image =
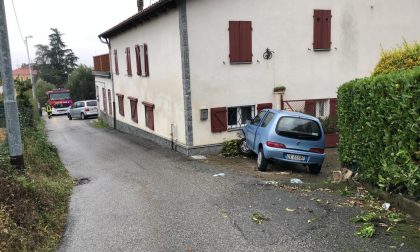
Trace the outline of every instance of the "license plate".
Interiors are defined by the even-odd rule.
[[[303,161],[305,160],[305,156],[301,155],[290,154],[286,154],[286,158],[290,160]]]

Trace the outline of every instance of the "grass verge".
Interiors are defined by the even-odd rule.
[[[59,158],[55,146],[48,142],[43,122],[42,120],[33,127],[24,128],[22,132],[24,147],[24,155],[26,172],[23,176],[17,172],[10,166],[8,148],[6,139],[0,137],[0,251],[52,251],[56,249],[59,242],[65,225],[68,209],[68,203],[73,185],[72,180]]]

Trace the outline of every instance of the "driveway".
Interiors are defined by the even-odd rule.
[[[341,200],[340,196],[322,191],[300,193],[285,187],[263,186],[261,179],[221,166],[194,160],[145,140],[136,140],[130,136],[111,129],[96,129],[91,126],[92,120],[69,120],[65,117],[54,117],[46,122],[50,141],[57,146],[61,159],[74,178],[89,178],[91,182],[76,186],[71,197],[69,218],[59,251],[389,251],[391,246],[396,246],[401,251],[414,251],[406,246],[400,246],[400,242],[380,233],[373,239],[365,239],[353,236],[356,228],[349,220],[361,211],[357,208],[339,207],[332,204],[321,204],[313,199],[314,195],[333,201]],[[250,216],[255,213],[259,213],[269,219],[259,224],[252,221]],[[225,177],[212,177],[219,172],[225,172]]]

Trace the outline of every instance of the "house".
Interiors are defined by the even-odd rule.
[[[12,74],[14,80],[22,80],[20,81],[30,80],[30,70],[29,66],[24,66],[13,70]],[[33,69],[32,70],[32,74],[35,82],[37,77],[37,70]]]
[[[105,77],[96,75],[96,84],[101,108],[101,117],[106,118],[118,129],[127,133],[148,138],[188,154],[216,152],[225,140],[235,138],[246,120],[256,115],[260,109],[272,107],[304,112],[321,117],[335,115],[336,88],[348,80],[369,75],[377,62],[382,48],[389,49],[405,40],[410,41],[420,38],[420,14],[420,0],[397,1],[389,0],[348,0],[336,1],[330,0],[296,1],[274,0],[261,1],[243,0],[161,0],[143,10],[143,1],[138,1],[139,12],[99,35],[100,40],[108,45],[110,69]],[[272,92],[275,86],[286,86],[285,92]]]

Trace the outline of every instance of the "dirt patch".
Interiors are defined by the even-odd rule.
[[[229,157],[229,158],[217,155],[208,157],[204,162],[216,166],[221,167],[228,171],[237,172],[241,174],[244,174],[267,180],[288,181],[292,178],[300,178],[304,183],[317,184],[323,183],[330,180],[333,171],[341,168],[340,162],[338,159],[338,153],[337,148],[331,148],[325,150],[326,157],[320,174],[316,175],[310,174],[307,167],[300,165],[293,164],[282,162],[275,163],[270,165],[269,166],[266,172],[261,172],[256,170],[256,156],[244,157]]]
[[[74,179],[74,183],[76,187],[77,186],[87,184],[91,181],[89,178],[77,178],[79,179]]]
[[[0,128],[0,142],[6,141],[5,140],[7,135],[6,133],[6,129],[4,128]]]

